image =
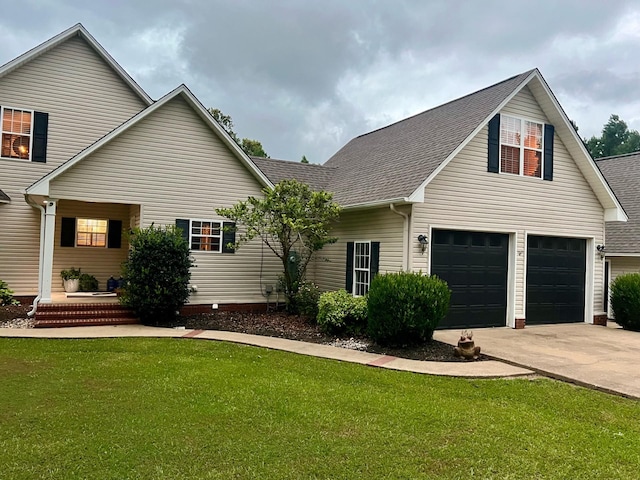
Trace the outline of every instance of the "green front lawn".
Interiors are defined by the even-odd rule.
[[[0,339],[0,479],[250,478],[514,478],[637,478],[640,461],[640,403],[550,380],[468,380],[436,377],[384,370],[244,346],[200,340],[153,339],[47,340],[36,339]]]

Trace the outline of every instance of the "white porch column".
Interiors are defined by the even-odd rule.
[[[47,199],[45,206],[45,219],[44,238],[41,239],[44,243],[42,262],[42,282],[40,294],[42,303],[51,303],[53,264],[54,242],[55,223],[57,200],[51,199]]]

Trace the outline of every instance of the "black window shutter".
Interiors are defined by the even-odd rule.
[[[500,145],[500,114],[496,114],[489,122],[488,127],[488,172],[495,173],[499,173]]]
[[[348,293],[353,293],[353,279],[354,257],[354,242],[347,242],[346,269],[346,273],[345,288]]]
[[[235,222],[224,222],[223,225],[222,242],[223,240],[222,249],[222,253],[235,253],[235,247],[230,247],[229,244],[235,244],[236,239]]]
[[[75,247],[76,227],[76,219],[69,217],[61,217],[61,238],[60,247]]]
[[[189,238],[190,220],[186,219],[176,219],[175,224],[177,228],[181,230],[182,236],[188,244],[189,242]],[[191,247],[191,245],[188,246]]]
[[[371,242],[371,246],[370,269],[370,277],[371,281],[379,271],[379,262],[380,242]]]
[[[47,138],[48,132],[48,113],[38,112],[34,112],[33,146],[32,147],[32,162],[46,163]]]
[[[122,220],[109,220],[108,227],[108,248],[121,248],[122,228]]]
[[[554,129],[554,125],[545,124],[544,127],[544,173],[543,177],[545,181],[546,180],[553,181],[553,163]]]

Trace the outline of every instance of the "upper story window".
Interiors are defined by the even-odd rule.
[[[76,237],[76,246],[105,247],[107,246],[107,230],[108,220],[96,219],[77,218]]]
[[[191,220],[191,231],[190,240],[191,250],[198,251],[222,252],[222,222],[216,221],[209,221]]]
[[[542,178],[543,136],[543,124],[513,117],[502,115],[500,126],[500,172],[533,177]]]
[[[29,160],[32,147],[33,115],[32,111],[3,107],[0,109],[2,136],[0,156],[6,158],[22,159]]]

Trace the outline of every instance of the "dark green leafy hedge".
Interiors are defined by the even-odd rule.
[[[384,345],[402,345],[427,341],[432,338],[433,332],[448,311],[450,299],[450,291],[445,281],[433,276],[425,276],[420,273],[401,272],[388,274],[377,275],[372,281],[368,296],[368,334],[377,342]]]
[[[361,333],[366,326],[367,318],[367,301],[366,297],[355,297],[343,289],[338,291],[326,292],[320,295],[320,299],[318,303],[318,324],[323,331],[331,334],[335,334],[347,332],[354,334]]]
[[[153,226],[142,229],[136,228],[130,238],[130,250],[128,259],[123,266],[124,287],[121,302],[133,309],[143,323],[149,325],[168,325],[175,322],[177,312],[182,307],[189,297],[190,268],[192,264],[188,243],[182,236],[181,231],[172,226],[162,228]]]
[[[14,299],[13,294],[14,292],[9,288],[7,283],[1,280],[0,281],[0,306],[11,305],[15,305],[19,303]]]
[[[632,274],[626,274],[618,276],[611,284],[611,291],[610,295],[611,305],[615,315],[615,321],[625,329],[636,331],[640,331],[640,274],[634,273]]]

